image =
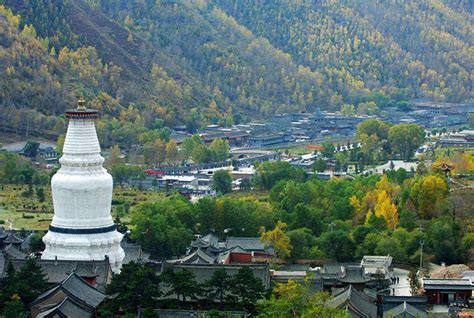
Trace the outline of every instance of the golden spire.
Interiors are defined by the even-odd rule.
[[[85,105],[86,103],[86,102],[83,96],[81,95],[78,100],[77,103],[77,110],[81,111],[85,111],[86,109]]]

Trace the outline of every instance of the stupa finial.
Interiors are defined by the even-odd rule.
[[[82,111],[83,111],[87,110],[85,106],[86,102],[83,96],[81,95],[78,100],[77,103],[77,110]]]

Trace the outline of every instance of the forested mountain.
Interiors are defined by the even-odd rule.
[[[209,123],[229,124],[247,118],[286,111],[311,111],[318,107],[325,109],[339,109],[343,103],[357,104],[373,100],[382,108],[403,100],[421,97],[444,101],[462,102],[473,98],[472,90],[474,57],[473,3],[468,0],[388,0],[384,1],[344,0],[255,1],[251,0],[77,0],[0,0],[4,7],[0,15],[0,105],[5,111],[0,115],[1,125],[17,133],[24,133],[25,117],[39,134],[43,130],[62,131],[62,119],[57,117],[81,93],[104,114],[99,130],[109,139],[133,143],[139,133],[157,126],[186,123],[190,129]]]
[[[474,3],[470,1],[394,0],[373,1],[359,0],[321,0],[281,1],[215,0],[218,5],[241,24],[249,28],[255,35],[267,38],[272,45],[290,54],[298,64],[302,64],[321,74],[332,90],[342,96],[343,100],[350,102],[362,96],[370,95],[370,91],[377,91],[389,95],[397,91],[408,96],[424,96],[439,100],[461,101],[472,97],[473,64],[474,44],[473,14]]]

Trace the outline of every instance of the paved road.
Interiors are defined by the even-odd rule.
[[[398,268],[394,268],[394,277],[398,277],[399,278],[399,282],[390,286],[390,288],[394,288],[396,297],[397,296],[411,296],[410,286],[408,278],[408,275],[409,271],[407,270],[402,269]]]
[[[6,144],[5,144],[1,147],[0,148],[10,152],[17,152],[21,151],[24,147],[26,145],[27,141],[20,141],[12,143]],[[40,143],[40,148],[51,147],[55,148],[55,142],[51,141],[46,141],[33,138],[30,140],[32,140],[36,141]]]

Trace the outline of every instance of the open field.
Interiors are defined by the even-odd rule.
[[[4,222],[1,226],[9,229],[11,220],[12,229],[47,230],[53,216],[53,209],[51,193],[49,185],[41,187],[44,190],[45,198],[44,202],[40,202],[36,193],[37,188],[33,187],[33,194],[24,193],[28,191],[28,186],[24,185],[15,185],[5,184],[0,186],[0,222]],[[159,198],[164,194],[150,191],[141,191],[136,189],[126,188],[128,189],[116,188],[114,190],[112,205],[112,215],[120,214],[122,222],[126,223],[130,222],[130,208],[140,203],[148,201],[152,201]]]
[[[29,194],[29,187],[25,185],[2,185],[0,193],[0,220],[4,222],[3,226],[7,228],[11,227],[14,229],[38,229],[36,230],[46,229],[51,221],[53,214],[52,203],[50,197],[50,191],[49,186],[32,187],[32,192]],[[36,192],[41,188],[44,192],[44,202],[40,202]]]

